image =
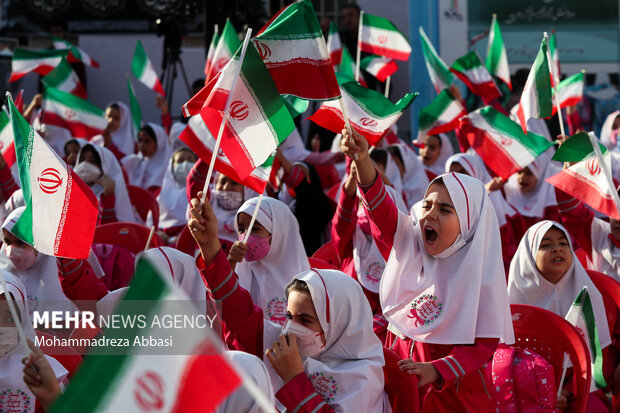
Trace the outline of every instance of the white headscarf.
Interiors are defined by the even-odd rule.
[[[617,136],[614,140],[611,133],[613,129],[613,124],[616,118],[616,117],[620,116],[620,111],[616,111],[608,115],[601,129],[600,136],[600,141],[608,150],[612,150],[617,149],[618,145]]]
[[[218,222],[218,237],[221,239],[232,242],[236,241],[238,237],[235,225],[235,221],[237,213],[237,209],[229,210],[225,209],[220,206],[217,200],[217,197],[214,191],[219,178],[220,173],[215,171],[214,176],[213,184],[211,185],[210,202]],[[243,200],[244,202],[259,195],[258,193],[251,189],[244,186],[243,193]]]
[[[451,142],[447,135],[443,133],[436,135],[432,135],[439,137],[441,145],[439,156],[433,164],[429,166],[423,164],[425,168],[437,175],[443,174],[445,169],[445,164],[447,160],[454,152],[454,150]],[[418,158],[422,161],[421,157]]]
[[[308,260],[299,231],[299,226],[296,218],[288,207],[280,201],[273,198],[263,197],[256,221],[262,225],[271,235],[271,243],[269,251],[265,257],[261,260],[250,262],[244,260],[236,266],[240,286],[248,290],[255,304],[262,308],[266,319],[284,325],[286,310],[286,298],[284,294],[285,287],[291,280],[293,275],[310,268]],[[237,217],[233,223],[238,234],[238,215],[243,212],[253,216],[258,198],[252,198],[244,203],[237,213]]]
[[[31,267],[25,270],[18,270],[12,263],[6,254],[6,243],[0,249],[0,269],[5,270],[10,272],[20,279],[26,288],[28,295],[27,299],[30,312],[32,315],[33,310],[46,310],[75,311],[76,309],[73,303],[63,293],[58,275],[58,269],[55,257],[46,255],[38,252],[35,262]],[[19,207],[12,212],[4,221],[2,228],[16,236],[12,231],[15,225],[25,210],[25,207]]]
[[[190,148],[186,143],[179,139],[180,135],[187,126],[185,123],[179,122],[174,122],[170,128],[169,137],[170,142],[172,151],[175,151],[181,148]]]
[[[530,193],[524,194],[521,191],[518,182],[518,174],[513,174],[508,180],[504,186],[507,201],[523,216],[530,217],[538,217],[543,218],[546,207],[557,205],[555,194],[555,188],[545,180],[561,170],[551,162],[549,153],[545,152],[536,158],[528,167],[532,173],[537,179],[537,185]]]
[[[562,317],[566,316],[575,299],[586,285],[594,312],[601,348],[608,346],[611,342],[603,299],[571,248],[573,264],[560,280],[555,285],[548,281],[541,275],[536,266],[536,256],[542,240],[549,229],[555,227],[564,233],[570,246],[570,235],[563,226],[554,221],[546,220],[534,225],[528,229],[521,241],[511,263],[508,281],[508,292],[511,304],[526,304],[546,309]]]
[[[394,188],[401,193],[403,184],[402,183],[402,178],[400,174],[400,171],[396,163],[389,152],[385,150],[386,156],[387,154],[386,161],[385,174]]]
[[[470,176],[480,180],[484,185],[492,180],[492,178],[488,172],[483,161],[478,155],[472,154],[467,154],[459,153],[450,157],[446,163],[446,172],[448,174],[451,164],[456,162],[464,168]],[[493,191],[489,196],[495,210],[500,228],[506,224],[506,217],[512,217],[518,213],[505,199],[500,191]]]
[[[186,195],[186,181],[178,182],[173,173],[173,163],[174,155],[179,151],[189,149],[179,148],[171,156],[166,169],[159,195],[156,198],[160,208],[159,227],[165,229],[185,224],[187,221],[186,216],[186,212],[189,204]]]
[[[115,211],[118,222],[136,222],[136,220],[130,200],[122,170],[116,158],[112,152],[106,148],[96,145],[83,145],[78,154],[78,160],[76,163],[76,167],[81,163],[80,158],[84,149],[89,146],[95,149],[99,156],[101,161],[102,173],[109,176],[115,183],[114,196],[115,194]]]
[[[126,104],[117,100],[116,102],[112,102],[106,107],[109,107],[114,104],[118,105],[120,114],[120,127],[115,131],[110,133],[111,139],[118,149],[126,155],[133,154],[135,149],[136,137],[134,134],[130,110]],[[104,139],[102,135],[97,135],[91,139],[91,142],[100,146],[103,147],[104,143]]]
[[[237,368],[241,368],[268,399],[275,406],[275,399],[274,392],[266,366],[261,359],[251,354],[239,351],[227,351],[223,353]],[[254,397],[250,395],[243,386],[225,398],[223,403],[219,405],[215,412],[218,413],[261,413],[262,409],[256,403]]]
[[[287,160],[292,163],[298,161],[303,161],[310,153],[310,151],[306,149],[303,143],[302,138],[297,128],[295,128],[288,137],[284,140],[280,146],[280,149]]]
[[[18,341],[18,345],[0,358],[0,396],[0,411],[34,411],[36,399],[23,380],[23,365],[20,360],[31,352],[29,348],[24,348],[21,341]],[[9,292],[21,319],[20,324],[27,338],[34,342],[36,335],[27,307],[27,292],[21,281],[11,273],[3,270],[3,275]],[[57,360],[49,356],[45,356],[58,380],[66,376],[68,372]],[[0,295],[6,292],[0,283]],[[10,401],[11,405],[5,404],[5,401]]]
[[[171,154],[168,137],[164,129],[159,125],[149,122],[148,125],[154,132],[156,140],[156,153],[149,157],[145,157],[141,152],[125,156],[121,161],[122,165],[129,177],[129,181],[131,185],[138,186],[147,189],[152,186],[161,187]]]
[[[459,219],[460,235],[453,245],[437,257],[426,254],[421,229],[416,219],[404,213],[399,213],[393,247],[380,286],[380,299],[384,315],[396,329],[414,340],[438,344],[473,344],[476,338],[501,338],[508,344],[515,342],[503,268],[500,234],[496,216],[483,184],[479,180],[462,174],[452,173],[440,176],[446,186]]]
[[[399,149],[405,171],[402,180],[403,185],[402,190],[406,197],[408,208],[423,198],[427,187],[429,183],[429,180],[426,174],[424,165],[420,160],[417,154],[409,147],[402,143],[391,145]]]

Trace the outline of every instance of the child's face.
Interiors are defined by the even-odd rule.
[[[610,227],[612,235],[613,236],[615,240],[620,241],[620,220],[615,220],[617,219],[610,218]]]
[[[110,126],[110,131],[113,132],[119,129],[121,121],[121,115],[119,110],[115,108],[109,107],[108,107],[105,112],[105,117],[107,121]]]
[[[219,191],[244,192],[244,186],[241,184],[222,174],[218,174],[218,179],[216,183],[216,189]]]
[[[156,153],[157,149],[157,144],[155,140],[147,133],[141,130],[138,134],[138,148],[142,155],[146,157],[151,157]]]
[[[554,284],[560,281],[563,276],[570,268],[572,264],[572,253],[569,241],[562,230],[552,227],[544,236],[535,257],[537,269],[546,280]]]
[[[449,169],[449,172],[461,173],[462,174],[469,175],[469,174],[462,166],[462,165],[457,162],[452,162]]]
[[[239,234],[244,234],[246,230],[249,226],[251,220],[251,216],[245,212],[241,212],[238,216],[238,222]],[[255,220],[252,230],[251,234],[256,235],[262,238],[267,238],[271,236],[271,233],[258,222],[258,220]]]
[[[430,255],[436,255],[442,252],[452,245],[460,233],[460,226],[458,216],[449,194],[445,186],[441,184],[434,183],[429,188],[426,196],[423,202],[422,213],[420,220],[420,227],[422,231],[426,253]]]
[[[521,193],[526,194],[532,192],[536,187],[538,180],[528,167],[527,167],[518,172],[518,182]]]
[[[326,343],[325,336],[314,307],[310,293],[292,290],[288,294],[287,309],[287,313],[286,317],[317,333],[321,333],[321,340],[324,346]]]
[[[441,140],[436,136],[432,135],[430,136],[426,136],[425,141],[425,147],[420,149],[420,154],[422,158],[424,165],[429,166],[433,165],[439,156],[441,149]]]

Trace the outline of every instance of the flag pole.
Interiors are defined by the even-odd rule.
[[[559,384],[557,394],[555,398],[560,397],[564,382],[568,366],[567,363],[567,357],[566,353],[564,353],[563,366],[561,378]]]
[[[243,243],[247,243],[247,241],[251,232],[257,217],[264,194],[264,192],[259,195],[256,205],[255,209],[248,227],[245,232]]]
[[[230,91],[226,101],[223,118],[220,127],[213,151],[202,195],[201,203],[205,202],[207,193],[215,162],[218,153],[221,140],[228,117],[231,101],[231,97],[234,92],[249,42],[251,37],[252,29],[248,28],[243,44],[232,82]]]
[[[148,250],[151,243],[154,235],[155,233],[155,228],[154,224],[151,228],[146,244],[144,251],[146,251]]]
[[[205,85],[207,84],[211,76],[212,71],[213,67],[213,62],[210,62],[209,59],[210,56],[207,55],[208,73],[206,74],[205,81]],[[216,24],[214,26],[214,30],[213,37],[217,36],[219,32],[219,26],[220,25]],[[215,55],[215,49],[217,48],[217,44],[215,45],[214,45],[212,57]]]
[[[611,189],[612,187],[611,194],[617,209],[620,217],[620,198],[617,191],[612,178],[611,170],[608,169],[603,161],[603,157],[599,146],[598,139],[595,137],[593,132],[588,133],[588,134],[600,167],[603,172],[608,184]]]
[[[342,95],[341,95],[339,99],[338,98],[341,110],[344,120],[345,126],[349,134],[349,141],[354,142],[352,134],[353,134],[352,128],[350,124],[348,116]],[[359,159],[358,154],[354,154],[354,160],[358,160]]]
[[[391,76],[388,76],[386,80],[385,87],[385,91],[384,95],[387,99],[389,97],[389,93],[391,82]]]
[[[553,81],[553,95],[555,96],[556,106],[559,123],[561,134],[565,137],[565,132],[564,128],[563,121],[559,99],[557,92],[558,78],[559,74],[555,74],[555,66],[552,61],[550,53],[549,44],[549,37],[547,32],[544,32],[544,38],[546,46],[546,53],[549,67]]]
[[[360,69],[361,47],[361,38],[362,34],[363,18],[364,12],[360,11],[359,21],[358,28],[357,51],[356,56],[356,62],[355,79],[358,83],[359,82],[360,74]]]

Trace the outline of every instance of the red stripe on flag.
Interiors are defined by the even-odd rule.
[[[321,61],[299,58],[284,62],[276,63],[265,63],[280,94],[290,94],[302,98],[320,100],[335,98],[340,96],[340,91],[331,62],[328,60]]]
[[[561,108],[565,108],[569,106],[573,106],[577,104],[582,100],[582,96],[578,96],[580,97],[572,97],[560,102],[560,106]],[[552,110],[552,116],[556,114],[557,112],[557,105],[553,103]]]
[[[2,150],[2,156],[4,157],[5,161],[9,167],[11,167],[15,164],[16,160],[16,154],[14,145],[14,141],[13,140],[7,147]]]
[[[344,119],[340,110],[336,108],[332,107],[321,106],[319,110],[312,115],[308,119],[322,127],[336,133],[340,133],[344,127]],[[384,133],[380,134],[362,127],[349,119],[351,126],[367,140],[370,145],[375,145],[380,140]]]
[[[376,77],[379,81],[384,82],[386,81],[387,77],[393,75],[398,69],[398,67],[395,61],[391,60],[379,70],[376,76]]]
[[[477,84],[474,84],[469,77],[464,74],[464,73],[451,68],[450,70],[460,79],[464,82],[473,93],[481,97],[483,97],[488,101],[490,101],[501,97],[501,93],[493,81],[486,82]]]
[[[102,133],[104,129],[99,129],[83,123],[75,121],[69,121],[53,112],[44,112],[44,122],[47,124],[64,128],[68,129],[73,137],[78,138],[84,138],[88,139],[92,137]]]
[[[87,95],[86,91],[83,86],[81,82],[79,82],[76,86],[70,93],[79,97],[83,99],[87,99]]]
[[[439,125],[431,129],[427,133],[427,135],[433,135],[450,131],[457,128],[459,126],[460,118],[467,115],[467,111],[463,110],[451,121],[447,123]]]
[[[523,131],[523,132],[527,134],[527,120],[525,119],[525,115],[523,107],[519,102],[519,105],[516,114]]]
[[[157,93],[165,97],[165,93],[159,79],[156,79],[156,81],[153,87],[153,90]]]
[[[27,72],[16,72],[18,73],[13,72],[10,77],[9,82],[12,82],[21,78],[27,74],[32,72],[40,74],[41,76],[45,76],[55,68],[55,66],[44,65],[40,65],[34,68],[34,69]]]
[[[335,66],[339,65],[341,63],[342,57],[342,48],[339,49],[331,52],[330,55],[331,64]]]
[[[404,61],[408,60],[410,53],[403,52],[398,50],[392,49],[386,47],[382,47],[367,43],[363,42],[361,44],[361,51],[366,52],[373,54],[391,58]]]

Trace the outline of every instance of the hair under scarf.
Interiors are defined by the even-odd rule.
[[[440,152],[435,162],[431,166],[424,165],[426,169],[430,170],[432,172],[437,175],[444,174],[445,164],[447,160],[454,152],[454,150],[451,142],[447,135],[443,133],[436,135],[431,135],[439,138],[441,147],[440,148]]]
[[[141,152],[125,156],[121,161],[123,167],[129,175],[129,180],[130,184],[147,189],[151,187],[161,187],[171,154],[168,136],[164,129],[159,125],[152,123],[147,124],[153,131],[155,135],[156,147],[155,153],[149,157],[145,157]]]
[[[473,344],[476,338],[500,338],[509,345],[515,341],[506,287],[505,274],[502,261],[501,242],[496,215],[484,186],[479,180],[463,174],[449,173],[435,179],[428,187],[441,177],[450,196],[459,220],[460,234],[454,244],[436,257],[426,254],[421,229],[416,218],[404,213],[398,213],[398,222],[392,251],[388,259],[379,292],[384,315],[397,330],[414,340],[438,344]]]

